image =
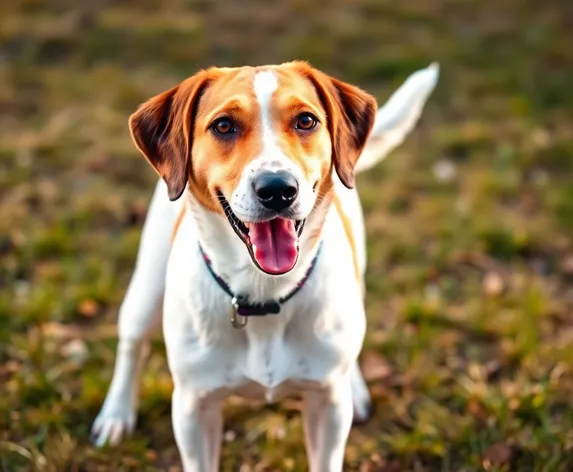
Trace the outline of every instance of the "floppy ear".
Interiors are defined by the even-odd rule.
[[[355,184],[354,169],[374,123],[377,106],[376,99],[372,96],[359,88],[331,77],[307,65],[302,65],[304,74],[313,82],[327,114],[327,123],[332,142],[332,158],[337,173],[342,183],[348,188],[353,188]]]
[[[136,146],[167,184],[169,200],[173,201],[178,199],[184,191],[189,176],[194,116],[200,96],[207,83],[207,79],[204,74],[200,73],[187,79],[180,84],[150,99],[141,105],[129,118],[129,127],[132,138]]]

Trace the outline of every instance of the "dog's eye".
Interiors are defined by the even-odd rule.
[[[296,124],[296,128],[302,130],[309,130],[313,129],[316,125],[317,124],[317,120],[314,116],[309,113],[302,113],[298,118]]]
[[[212,123],[211,128],[217,133],[221,135],[226,135],[231,134],[235,132],[235,128],[234,124],[231,119],[227,118],[219,118]]]

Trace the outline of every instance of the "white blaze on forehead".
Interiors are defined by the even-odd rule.
[[[263,154],[272,158],[273,151],[277,151],[276,138],[272,128],[271,111],[271,101],[273,94],[278,88],[278,81],[276,76],[273,71],[268,70],[256,73],[254,79],[254,90],[256,98],[260,108],[260,112],[263,143]]]
[[[285,170],[291,173],[297,180],[299,184],[299,192],[297,200],[293,207],[296,212],[306,217],[312,209],[314,204],[314,196],[312,185],[307,181],[301,168],[288,154],[288,149],[282,149],[279,143],[280,139],[281,127],[274,123],[271,116],[272,100],[274,94],[279,88],[278,77],[271,69],[255,73],[253,80],[253,89],[259,110],[259,122],[257,126],[261,136],[261,152],[243,169],[241,177],[230,201],[231,206],[235,214],[244,221],[256,221],[260,219],[261,207],[253,190],[253,182],[261,171],[270,171]]]

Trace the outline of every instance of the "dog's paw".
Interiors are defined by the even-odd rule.
[[[365,424],[373,415],[373,408],[369,397],[360,400],[354,399],[353,402],[353,425],[357,426]]]
[[[369,392],[368,387],[362,375],[357,362],[353,367],[351,374],[352,401],[353,405],[353,424],[358,425],[366,423],[372,415],[372,404]]]
[[[104,407],[94,421],[90,436],[92,443],[98,447],[102,447],[106,445],[116,445],[123,439],[131,434],[135,426],[136,418],[136,414],[134,409],[129,407],[121,408],[106,408]]]

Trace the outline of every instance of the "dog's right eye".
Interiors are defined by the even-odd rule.
[[[317,125],[318,121],[312,114],[308,113],[302,113],[298,118],[296,124],[297,129],[305,131],[309,131],[313,129]]]
[[[224,117],[225,118],[220,118],[214,121],[211,125],[211,129],[215,132],[220,135],[228,135],[236,132],[234,124],[231,119]]]

